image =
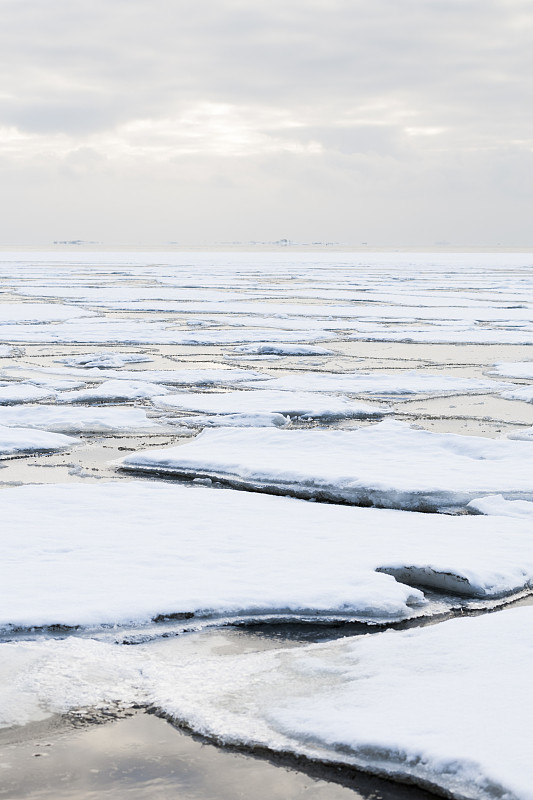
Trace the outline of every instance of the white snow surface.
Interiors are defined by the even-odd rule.
[[[342,392],[356,394],[375,394],[384,395],[409,394],[492,393],[512,388],[512,384],[486,379],[478,379],[429,373],[414,370],[394,373],[372,372],[367,373],[355,371],[349,373],[301,372],[270,379],[262,384],[261,388],[288,391]],[[250,387],[256,384],[251,381]]]
[[[0,408],[0,425],[9,427],[36,428],[42,430],[70,433],[86,432],[131,431],[150,429],[158,427],[158,421],[147,417],[144,410],[135,408],[75,407],[48,405],[42,404],[35,406]]]
[[[257,345],[241,345],[232,349],[234,353],[253,355],[269,355],[292,356],[323,356],[334,355],[334,351],[317,346],[273,344],[266,343]]]
[[[155,689],[155,704],[175,719],[186,722],[194,730],[227,743],[265,746],[272,750],[287,750],[321,760],[346,763],[386,776],[428,784],[455,797],[476,800],[529,800],[533,797],[533,761],[531,757],[530,719],[533,712],[533,696],[530,686],[533,663],[533,607],[523,607],[475,618],[454,619],[435,626],[349,638],[324,644],[230,657],[215,665],[210,659],[169,669]]]
[[[8,345],[0,345],[0,358],[11,357],[14,355],[14,348],[13,348]]]
[[[514,432],[507,435],[507,438],[514,440],[519,440],[533,442],[533,427],[525,428]]]
[[[181,426],[197,428],[212,427],[287,427],[290,423],[290,417],[284,416],[280,413],[272,412],[243,413],[227,414],[218,414],[211,416],[196,415],[165,418],[164,422],[173,424],[177,423]]]
[[[422,592],[402,580],[472,597],[491,598],[518,592],[533,581],[533,553],[530,543],[530,523],[526,520],[485,516],[428,515],[388,510],[354,508],[227,490],[139,481],[90,484],[29,485],[0,491],[0,511],[3,527],[3,554],[0,569],[3,600],[0,612],[0,626],[85,625],[147,622],[158,614],[193,613],[199,617],[244,616],[262,614],[385,620],[406,618],[418,614],[425,601]]]
[[[468,503],[467,508],[468,509],[481,514],[504,516],[509,516],[524,519],[533,519],[533,502],[522,500],[507,500],[501,495],[491,495],[473,500]]]
[[[490,373],[500,376],[521,379],[529,379],[533,380],[533,361],[525,361],[521,362],[502,362],[495,364]]]
[[[432,786],[448,796],[478,800],[533,800],[530,730],[533,700],[530,685],[533,666],[533,607],[522,607],[474,618],[459,618],[428,627],[347,638],[328,643],[234,655],[221,636],[205,647],[185,642],[183,657],[178,659],[170,641],[127,647],[80,638],[0,644],[0,726],[20,724],[78,707],[146,703],[195,731],[224,743],[266,747],[272,751],[287,751],[325,762],[350,764],[377,774]]]
[[[0,371],[0,378],[9,379],[24,377],[33,383],[38,383],[77,378],[93,382],[109,380],[126,381],[140,381],[144,383],[201,386],[230,386],[234,383],[243,383],[251,380],[258,381],[266,377],[261,373],[247,369],[231,368],[221,365],[220,368],[186,368],[166,370],[153,370],[147,369],[125,370],[94,368],[56,367],[27,368],[18,366],[5,368]]]
[[[506,391],[502,393],[502,397],[506,399],[523,401],[533,403],[533,384],[528,386],[517,387],[511,390]]]
[[[0,456],[9,456],[27,452],[54,451],[68,448],[78,443],[78,439],[58,433],[52,433],[41,430],[32,430],[25,427],[8,427],[0,424]],[[0,409],[0,411],[9,411],[12,409]]]
[[[78,308],[68,305],[63,305],[56,303],[15,303],[8,302],[4,303],[0,303],[0,325],[26,323],[43,323],[67,320],[69,319],[92,316],[94,312]]]
[[[137,399],[146,399],[158,395],[163,395],[169,390],[163,386],[148,382],[142,381],[111,379],[104,382],[94,387],[59,393],[56,398],[58,403],[91,403],[114,402],[131,401]]]
[[[17,383],[13,383],[12,385],[0,386],[0,405],[17,404],[22,403],[33,402],[53,398],[56,392],[47,388],[39,387],[31,384]]]
[[[91,368],[120,368],[126,364],[148,362],[154,360],[147,355],[132,353],[121,353],[109,351],[95,352],[75,356],[71,356],[57,359],[55,360],[59,362],[64,363],[68,366]]]
[[[388,408],[355,402],[343,396],[324,397],[321,393],[305,392],[289,392],[270,390],[251,390],[214,393],[187,392],[171,394],[161,397],[154,397],[152,401],[155,406],[162,409],[172,409],[186,411],[196,411],[210,414],[263,413],[275,413],[306,418],[320,418],[325,419],[367,417],[380,417],[389,412]]]
[[[174,473],[223,479],[241,487],[354,503],[370,504],[389,508],[434,509],[462,505],[483,494],[502,493],[509,499],[533,499],[533,442],[519,442],[416,430],[401,422],[387,420],[380,423],[348,431],[338,430],[206,430],[191,441],[175,447],[138,452],[124,458],[120,464],[127,469]]]

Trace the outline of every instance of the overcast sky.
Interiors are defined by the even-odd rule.
[[[335,241],[378,246],[426,246],[445,241],[455,245],[533,246],[533,0],[0,0],[0,243],[36,244],[75,238],[113,243],[180,243],[259,240]]]

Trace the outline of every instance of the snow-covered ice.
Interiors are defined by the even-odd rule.
[[[195,411],[210,414],[227,414],[274,413],[311,419],[316,418],[326,419],[380,417],[390,411],[385,407],[355,402],[345,397],[339,396],[329,397],[319,393],[307,392],[289,392],[270,390],[251,390],[217,393],[183,392],[153,398],[154,405],[159,408],[186,411]]]
[[[95,352],[55,359],[56,361],[64,363],[68,366],[79,367],[92,368],[96,367],[101,368],[120,368],[126,364],[148,362],[154,360],[147,355],[131,353],[105,352]]]
[[[199,660],[160,671],[154,692],[156,706],[201,734],[211,736],[224,743],[289,751],[315,759],[353,765],[378,774],[425,785],[452,797],[473,800],[531,800],[533,796],[533,762],[531,758],[530,718],[533,713],[533,694],[530,689],[533,666],[533,607],[511,609],[482,617],[458,619],[419,629],[344,639],[331,643],[218,659]]]
[[[334,355],[334,351],[322,347],[305,345],[295,345],[273,344],[268,343],[256,345],[241,345],[233,348],[234,353],[250,355],[269,355],[292,356],[323,356]]]
[[[135,432],[158,427],[158,421],[147,417],[145,411],[137,408],[105,407],[90,408],[81,406],[69,407],[42,404],[36,406],[32,406],[0,408],[0,426],[30,428],[67,433],[92,432],[129,431]]]
[[[529,379],[533,380],[533,361],[525,361],[521,362],[502,362],[495,364],[491,372],[489,373],[508,378]]]
[[[506,399],[513,400],[517,400],[526,402],[533,403],[533,384],[528,386],[524,386],[516,387],[512,390],[508,390],[502,393],[502,397]]]
[[[287,427],[290,423],[290,417],[274,412],[263,412],[247,413],[246,412],[231,414],[219,414],[208,416],[199,415],[189,416],[184,416],[165,418],[165,422],[174,424],[176,423],[187,428],[222,427]]]
[[[57,395],[57,403],[91,403],[120,402],[151,398],[155,395],[164,395],[168,390],[165,386],[144,381],[110,379],[94,387],[73,391],[63,392]],[[138,374],[142,377],[142,372]]]
[[[357,504],[368,504],[390,508],[434,509],[462,505],[483,494],[502,493],[509,499],[533,499],[533,442],[483,439],[478,437],[437,433],[414,429],[404,423],[388,421],[350,431],[334,430],[205,430],[193,440],[176,447],[143,451],[128,456],[121,462],[122,468],[140,471],[211,477],[226,480],[240,487]]]
[[[394,373],[372,372],[368,373],[355,371],[346,373],[316,372],[300,372],[270,379],[262,383],[261,388],[295,392],[304,391],[342,392],[356,394],[402,395],[406,394],[491,393],[510,389],[513,384],[486,379],[478,379],[438,374],[433,374],[414,370]],[[251,381],[250,387],[256,384]]]
[[[0,405],[16,404],[34,402],[55,397],[55,391],[43,387],[39,387],[31,384],[18,383],[14,383],[9,385],[0,386]]]
[[[501,495],[490,495],[485,497],[475,499],[468,503],[467,509],[477,513],[502,516],[509,516],[519,518],[533,519],[533,502],[524,500],[507,500]]]
[[[0,424],[0,456],[10,456],[22,453],[51,451],[62,450],[77,444],[79,440],[75,438],[61,434],[46,432],[42,430],[32,430],[25,427],[8,427]],[[1,411],[9,411],[12,409],[1,409]]]
[[[20,724],[79,707],[146,704],[194,731],[222,743],[294,753],[319,761],[350,765],[384,776],[429,787],[446,796],[474,800],[532,800],[533,764],[531,759],[530,720],[533,713],[533,697],[530,686],[533,663],[533,607],[523,607],[475,618],[463,618],[417,629],[345,638],[334,642],[235,655],[223,640],[205,648],[185,645],[183,658],[177,657],[171,641],[128,647],[78,638],[0,644],[0,726]]]
[[[3,555],[0,571],[4,597],[0,613],[0,626],[83,625],[147,622],[159,615],[191,613],[203,617],[263,615],[401,620],[419,612],[425,603],[423,593],[409,585],[413,583],[476,598],[498,597],[517,592],[533,581],[533,553],[529,541],[530,523],[526,520],[485,516],[428,515],[388,510],[353,508],[226,490],[139,481],[98,484],[31,485],[3,490],[0,494],[0,512],[3,524]]]
[[[0,303],[0,325],[17,325],[21,323],[44,323],[67,320],[76,318],[93,316],[94,312],[78,308],[68,305],[63,305],[56,303],[7,303]]]

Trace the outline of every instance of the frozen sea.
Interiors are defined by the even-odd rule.
[[[436,795],[466,800],[528,800],[533,797],[530,677],[533,654],[533,254],[300,251],[287,249],[174,252],[65,250],[0,252],[0,592],[0,798],[219,798],[235,797],[418,800]]]

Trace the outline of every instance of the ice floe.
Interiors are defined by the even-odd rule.
[[[319,393],[307,392],[290,392],[271,390],[250,390],[215,393],[186,392],[171,394],[161,397],[154,397],[152,401],[157,408],[201,412],[211,414],[227,414],[274,413],[311,419],[316,418],[326,419],[380,417],[390,411],[385,407],[355,402],[345,397],[339,396],[329,397]]]
[[[387,510],[352,508],[242,492],[141,481],[100,484],[35,485],[5,489],[0,494],[0,511],[3,527],[3,555],[0,572],[4,598],[0,612],[0,626],[83,625],[148,622],[159,615],[190,614],[206,618],[259,616],[381,620],[402,619],[425,612],[423,592],[409,585],[427,586],[473,598],[495,598],[520,591],[533,580],[533,553],[529,542],[530,522],[508,517],[503,528],[501,517],[429,515]]]
[[[150,700],[171,717],[220,742],[292,752],[318,761],[350,764],[370,772],[435,789],[450,797],[477,800],[532,800],[533,762],[531,758],[530,719],[533,712],[533,696],[530,685],[533,662],[533,607],[512,609],[472,619],[457,619],[420,629],[344,639],[330,643],[219,659],[216,664],[210,659],[161,669]],[[158,676],[155,664],[146,673]]]
[[[62,305],[55,303],[0,303],[0,325],[27,323],[43,323],[67,320],[76,318],[93,316],[94,312],[78,308],[68,305]]]
[[[205,430],[192,441],[176,447],[139,452],[126,457],[121,463],[124,469],[192,476],[207,476],[250,489],[359,504],[367,504],[390,508],[406,508],[426,510],[460,506],[483,494],[502,493],[509,499],[527,499],[533,496],[533,442],[517,442],[418,430],[396,420],[384,422],[350,431],[328,430]]]
[[[517,400],[526,402],[533,403],[533,384],[528,386],[518,386],[511,390],[508,390],[502,393],[502,397],[506,399],[513,400]]]
[[[103,352],[94,352],[76,356],[72,356],[56,359],[56,361],[64,363],[68,366],[90,368],[120,368],[126,364],[148,362],[154,360],[147,355],[131,353]]]
[[[361,372],[357,371],[344,373],[320,372],[300,372],[270,379],[262,384],[261,388],[288,391],[307,391],[342,392],[356,394],[401,395],[407,394],[492,393],[512,388],[512,384],[488,379],[465,378],[452,375],[433,374],[420,371],[403,371],[395,373],[371,372]],[[250,386],[255,385],[252,380]]]
[[[507,500],[501,495],[491,495],[473,500],[468,503],[467,509],[477,513],[502,516],[509,516],[519,518],[533,519],[533,502],[524,500]]]
[[[323,356],[334,355],[334,351],[324,348],[316,346],[273,344],[267,343],[256,345],[241,345],[232,349],[234,353],[250,355],[269,355],[292,356]]]
[[[32,430],[25,427],[9,427],[0,425],[0,456],[5,457],[24,453],[62,450],[77,444],[79,440],[75,438],[61,434],[46,432],[42,430]],[[10,409],[1,409],[1,411],[10,411]]]
[[[323,763],[344,764],[404,782],[418,784],[450,797],[477,800],[531,800],[533,779],[529,729],[533,705],[530,683],[533,663],[533,609],[529,606],[473,618],[454,619],[434,626],[348,638],[326,643],[237,655],[218,645],[185,648],[180,659],[170,641],[130,647],[73,637],[61,640],[0,643],[2,686],[0,690],[0,726],[20,724],[81,707],[107,707],[116,702],[123,706],[146,705],[218,743],[292,753]]]
[[[32,406],[0,408],[0,426],[30,428],[67,433],[89,432],[93,433],[115,431],[141,431],[158,427],[158,421],[147,417],[144,410],[135,408],[109,408],[99,407],[95,408],[48,405],[42,405]]]
[[[524,361],[522,362],[502,362],[495,364],[493,368],[490,372],[493,374],[504,377],[522,379],[529,379],[533,380],[533,361]]]
[[[517,440],[528,441],[533,442],[533,427],[525,428],[521,430],[508,434],[508,438],[512,440]]]
[[[25,403],[38,401],[51,398],[55,396],[55,391],[48,388],[40,387],[30,384],[18,383],[14,383],[9,385],[0,386],[0,405]]]
[[[56,398],[58,403],[85,403],[120,402],[151,398],[155,395],[162,395],[169,391],[166,387],[153,383],[141,381],[111,379],[103,382],[95,387],[59,393]]]

